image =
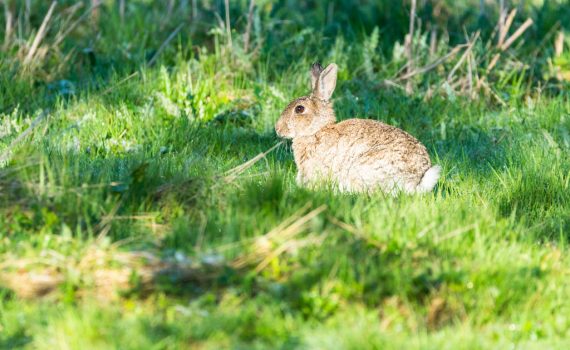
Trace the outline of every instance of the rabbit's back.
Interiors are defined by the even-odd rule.
[[[391,191],[397,188],[412,192],[417,187],[426,171],[431,167],[431,162],[426,148],[412,136],[400,129],[374,120],[358,119],[350,119],[342,122],[330,125],[322,129],[313,136],[294,141],[295,158],[299,168],[299,180],[306,183],[315,181],[323,177],[327,177],[338,185],[341,190],[350,191],[360,191],[378,187],[386,191]]]

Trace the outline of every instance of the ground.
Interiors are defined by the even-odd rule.
[[[411,64],[404,38],[409,29],[410,2],[394,1],[371,3],[256,1],[247,40],[249,1],[233,1],[227,14],[223,1],[108,1],[98,2],[59,1],[49,14],[49,1],[7,1],[0,31],[5,40],[0,53],[0,348],[77,349],[221,349],[402,349],[567,348],[570,344],[570,262],[568,258],[570,231],[570,106],[565,79],[569,49],[564,29],[570,15],[565,5],[554,2],[519,4],[506,40],[530,18],[533,24],[504,49],[497,42],[498,4],[475,1],[460,4],[419,2]],[[375,119],[403,128],[427,146],[433,162],[442,165],[442,177],[434,192],[425,195],[339,194],[330,188],[305,189],[295,184],[296,171],[289,141],[280,144],[272,126],[289,101],[308,92],[310,63],[339,64],[339,79],[334,97],[338,119],[357,117]]]

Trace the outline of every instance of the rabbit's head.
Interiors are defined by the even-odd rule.
[[[309,136],[314,134],[327,125],[334,123],[336,120],[332,104],[330,100],[336,85],[338,66],[333,63],[323,69],[319,63],[314,63],[311,68],[311,77],[312,93],[308,96],[301,97],[294,100],[285,108],[276,124],[275,129],[278,136],[286,138],[293,138],[301,136]]]

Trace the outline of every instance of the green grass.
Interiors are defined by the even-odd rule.
[[[491,90],[476,90],[477,99],[468,98],[464,90],[445,87],[433,93],[429,90],[441,85],[461,55],[432,71],[412,79],[413,94],[380,83],[394,77],[406,62],[398,52],[407,28],[407,11],[398,0],[356,5],[336,1],[332,19],[326,1],[294,3],[259,1],[254,13],[251,54],[242,49],[248,1],[232,2],[233,45],[229,51],[225,29],[218,24],[214,12],[224,16],[223,2],[198,2],[199,16],[191,21],[191,3],[178,0],[169,16],[167,2],[127,1],[126,18],[122,22],[115,1],[105,1],[98,18],[88,18],[56,45],[57,32],[67,18],[79,19],[87,6],[70,15],[66,11],[75,1],[60,1],[39,53],[30,67],[23,64],[24,55],[48,8],[47,2],[33,0],[30,19],[19,1],[8,4],[20,27],[0,53],[0,153],[7,156],[0,170],[0,348],[61,349],[257,349],[412,349],[567,348],[570,342],[569,261],[570,217],[570,107],[566,83],[549,77],[553,45],[549,32],[558,20],[563,27],[570,15],[562,3],[526,4],[515,21],[516,27],[529,15],[536,23],[501,59],[493,72],[486,74],[485,66],[496,51],[487,48],[496,18],[496,8],[488,7],[486,17],[479,19],[476,7],[446,3],[448,39],[441,39],[436,53],[439,57],[464,40],[462,23],[470,33],[481,28],[482,38],[474,47],[475,71],[486,78]],[[311,190],[297,187],[291,147],[287,142],[235,178],[228,178],[228,172],[279,142],[272,127],[286,103],[308,90],[309,64],[316,59],[340,64],[339,81],[334,98],[338,118],[366,117],[401,127],[422,141],[444,172],[435,192],[422,196],[370,194],[338,194],[326,188]],[[125,253],[143,251],[168,262],[176,261],[196,267],[199,277],[188,279],[173,275],[144,284],[142,271],[120,258]],[[118,270],[129,268],[129,288],[103,293],[96,285],[97,270]],[[24,296],[29,274],[61,278],[53,290],[45,296]],[[421,31],[414,40],[418,67],[430,62],[428,35]],[[154,66],[147,63],[178,23],[187,24],[164,49]],[[11,144],[42,112],[46,116],[18,144]],[[427,6],[417,13],[427,23],[439,23]],[[469,74],[465,63],[455,75]],[[5,19],[0,21],[0,37],[4,36]],[[278,235],[261,238],[278,227]]]

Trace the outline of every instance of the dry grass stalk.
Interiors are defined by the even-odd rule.
[[[499,20],[499,37],[497,46],[500,47],[504,44],[506,37],[511,26],[515,16],[516,16],[517,10],[513,9],[506,18],[506,20],[503,15]],[[503,21],[505,22],[500,22]]]
[[[91,0],[91,12],[90,10],[92,20],[94,23],[98,21],[99,19],[100,14],[99,7],[102,4],[103,0]]]
[[[275,249],[270,252],[254,269],[255,273],[259,273],[265,269],[269,264],[285,252],[290,251],[296,251],[304,247],[315,245],[321,243],[324,239],[324,235],[317,236],[313,235],[301,240],[292,240],[285,242]]]
[[[174,9],[176,1],[177,0],[169,0],[167,6],[167,12],[165,18],[164,18],[166,22],[170,22]]]
[[[227,35],[228,43],[228,47],[230,54],[232,51],[233,45],[231,31],[230,21],[230,17],[229,0],[225,0],[224,2],[225,6],[225,26]]]
[[[70,31],[69,29],[73,30],[75,28],[69,28],[73,24],[72,20],[76,13],[84,6],[83,2],[77,2],[77,3],[66,8],[60,11],[59,15],[61,19],[58,27],[59,28],[55,36],[55,38],[51,47],[57,47],[61,41],[57,39],[65,32],[69,33]],[[64,34],[66,35],[62,37],[64,37],[68,34]]]
[[[63,31],[58,32],[55,38],[53,45],[57,47],[77,26],[87,19],[92,15],[93,11],[97,9],[98,7],[102,5],[102,2],[93,2],[91,6],[87,10],[85,13],[72,23]]]
[[[405,91],[405,87],[389,79],[383,79],[385,80],[381,81],[380,86],[387,87],[394,87]]]
[[[53,12],[58,2],[53,1],[36,35],[28,53],[23,62],[25,65],[29,64],[32,60],[47,31],[49,22],[53,14]]]
[[[468,56],[468,84],[469,96],[471,99],[475,99],[477,95],[475,93],[473,87],[474,87],[473,82],[473,73],[474,71],[472,67],[474,66],[474,61],[473,52],[470,52]]]
[[[367,236],[362,232],[355,227],[349,224],[339,220],[332,216],[328,216],[328,220],[332,223],[338,227],[351,234],[357,238],[373,246],[382,251],[386,249],[385,245]]]
[[[408,61],[407,65],[407,74],[405,75],[410,75],[414,69],[413,45],[414,27],[415,23],[416,5],[416,0],[411,0],[411,6],[409,28],[409,32],[405,39],[405,50]],[[407,80],[406,87],[406,93],[412,93],[412,82]]]
[[[138,76],[139,72],[138,71],[129,75],[105,90],[101,93],[101,95],[105,95],[111,92],[116,88],[120,86],[129,80],[137,76]]]
[[[110,231],[112,222],[114,219],[118,210],[122,206],[122,201],[118,201],[115,205],[111,210],[110,213],[102,217],[101,222],[96,225],[95,230],[99,232],[97,236],[97,242],[100,243],[107,235]]]
[[[80,9],[84,6],[84,3],[80,2],[78,2],[62,10],[61,13],[63,15],[67,15],[65,16],[71,17]]]
[[[149,61],[148,64],[150,66],[154,64],[160,55],[168,45],[174,38],[183,27],[185,25],[181,24],[166,38],[166,39],[161,45],[157,51]]]
[[[446,240],[454,238],[459,236],[472,230],[477,228],[478,227],[478,223],[475,223],[462,227],[445,234],[441,236],[436,237],[434,241],[435,241],[436,244]]]
[[[274,230],[270,231],[267,235],[262,238],[267,239],[271,239],[276,238],[284,240],[290,239],[300,233],[307,223],[311,220],[316,217],[321,213],[326,210],[326,205],[322,205],[317,208],[311,211],[305,215],[299,218],[281,230]]]
[[[316,239],[314,237],[302,242],[295,239],[296,236],[305,231],[309,222],[320,214],[326,210],[326,206],[323,205],[302,216],[302,212],[298,211],[288,218],[282,223],[267,233],[255,239],[252,245],[253,251],[249,254],[239,257],[232,262],[232,266],[239,269],[252,264],[257,264],[256,271],[259,272],[264,268],[274,259],[284,252],[299,248],[305,244],[315,243]],[[307,205],[302,208],[303,212],[307,208]],[[277,249],[272,247],[278,245]]]
[[[239,242],[234,242],[221,245],[217,246],[216,249],[217,252],[221,252],[238,247],[242,246],[246,243],[254,241],[258,246],[262,246],[269,242],[267,239],[272,237],[283,231],[286,227],[290,225],[301,217],[310,207],[312,203],[308,202],[301,208],[289,217],[284,220],[277,226],[271,230],[267,233],[260,237],[254,237],[246,239],[243,239]]]
[[[509,14],[506,20],[504,28],[504,33],[502,33],[502,41],[504,44],[504,40],[506,39],[506,36],[512,25],[514,19],[517,13],[517,9],[513,9]]]
[[[430,42],[429,57],[431,58],[435,57],[435,55],[437,51],[437,31],[435,26],[433,26],[430,32]]]
[[[32,132],[48,114],[48,111],[43,111],[40,115],[33,120],[30,126],[15,139],[12,141],[8,147],[6,147],[0,155],[0,165],[6,162],[10,156],[10,155],[14,148]]]
[[[453,68],[448,75],[447,80],[450,83],[455,73],[463,63],[468,56],[470,54],[475,43],[479,37],[481,31],[477,31],[476,33],[469,42],[467,48],[464,52],[460,59]]]
[[[126,4],[126,0],[119,0],[119,15],[122,22],[124,22],[125,12]]]
[[[480,0],[479,5],[479,15],[480,17],[484,17],[486,15],[485,6],[485,0]]]
[[[564,47],[565,36],[563,31],[559,31],[555,39],[554,47],[555,49],[555,57],[559,57],[562,55]]]
[[[462,44],[453,48],[450,52],[443,56],[437,59],[433,62],[423,67],[419,68],[404,75],[396,79],[398,81],[406,80],[411,78],[417,75],[423,74],[432,70],[444,63],[449,59],[454,56],[465,47],[469,46],[469,44]]]
[[[192,0],[191,7],[192,5],[192,18],[195,19],[197,18],[198,14],[198,3],[197,5],[198,0]]]
[[[500,34],[505,31],[504,28],[506,12],[505,3],[504,5],[504,0],[499,0],[500,4],[499,7],[499,11],[498,30],[499,34],[497,46],[503,45],[502,44],[501,40],[501,36]]]
[[[295,222],[299,220],[299,219],[310,207],[312,203],[308,202],[301,208],[284,220],[277,226],[262,236],[266,238],[266,239],[270,239],[274,237],[282,232],[288,227]]]
[[[255,0],[250,0],[247,21],[246,30],[244,36],[244,50],[246,53],[249,51],[250,37],[253,19],[253,16],[255,4]]]
[[[13,21],[14,17],[12,13],[9,8],[8,3],[7,1],[4,1],[4,8],[5,24],[4,43],[2,49],[5,50],[8,48],[11,40],[13,28]]]
[[[256,163],[260,160],[264,158],[271,152],[275,149],[283,144],[285,142],[281,141],[273,146],[268,150],[259,154],[253,158],[242,164],[234,168],[229,170],[225,173],[223,178],[224,182],[228,183],[232,182],[236,179],[244,172],[250,168]]]
[[[548,31],[542,38],[539,43],[533,50],[530,56],[532,57],[532,61],[527,64],[533,68],[537,63],[541,54],[545,49],[551,42],[556,40],[556,36],[559,34],[561,27],[560,21],[557,21]]]
[[[483,78],[478,81],[479,85],[479,87],[482,87],[492,96],[504,107],[508,106],[507,105],[507,103],[489,86],[483,76]]]
[[[501,55],[499,54],[501,53],[498,53],[494,55],[489,64],[487,68],[487,74],[495,67]]]
[[[488,65],[486,71],[488,75],[498,62],[501,56],[501,52],[505,51],[526,31],[533,23],[532,19],[528,18],[510,37],[503,42],[500,42],[498,45],[500,52],[496,53],[492,58]],[[516,14],[516,10],[513,10],[504,24],[500,26],[499,35],[504,35],[506,38],[506,34],[512,23]]]
[[[32,0],[25,0],[24,19],[24,24],[28,25],[29,27],[30,23],[30,20],[32,4]]]
[[[501,50],[504,51],[510,47],[529,27],[533,24],[533,19],[529,18],[515,31],[515,33],[509,37],[501,47]]]

